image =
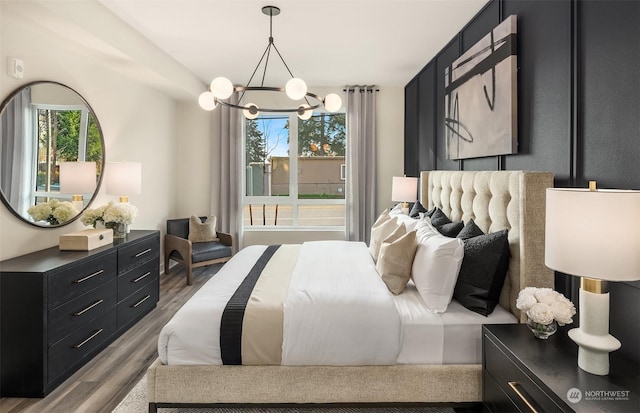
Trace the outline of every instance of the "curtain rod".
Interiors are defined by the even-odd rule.
[[[355,85],[357,86],[349,86],[344,89],[343,88],[343,92],[355,92],[357,88],[360,92],[365,92],[363,91],[370,92],[379,92],[379,88],[375,86],[359,86]]]

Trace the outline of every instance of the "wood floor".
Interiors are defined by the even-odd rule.
[[[145,373],[147,368],[157,357],[157,341],[160,330],[163,326],[192,294],[196,291],[220,269],[223,264],[218,264],[193,270],[193,285],[186,286],[186,274],[181,266],[174,267],[170,274],[160,274],[160,299],[156,308],[111,344],[46,397],[41,399],[11,398],[0,398],[0,413],[44,413],[48,412],[59,413],[85,412],[90,413],[110,413]]]

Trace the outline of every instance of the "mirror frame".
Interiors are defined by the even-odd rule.
[[[99,120],[94,110],[84,97],[74,89],[60,82],[43,80],[38,80],[20,86],[14,90],[4,99],[0,105],[0,114],[14,97],[24,89],[30,87],[40,84],[58,85],[74,93],[85,105],[94,119],[99,132],[102,148],[102,170],[96,185],[96,188],[86,205],[76,216],[63,223],[55,225],[48,224],[46,225],[31,221],[19,214],[8,201],[1,186],[0,189],[0,199],[7,209],[16,217],[20,220],[34,227],[41,229],[59,228],[72,223],[80,218],[85,210],[89,207],[98,195],[104,176],[104,168],[106,164],[106,148],[103,131]]]

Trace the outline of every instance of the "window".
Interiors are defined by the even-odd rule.
[[[346,129],[344,113],[317,113],[307,120],[300,120],[295,114],[287,116],[275,116],[263,115],[253,120],[245,120],[245,187],[243,224],[245,228],[264,226],[272,227],[305,228],[319,227],[323,228],[342,229],[345,224],[345,167]]]

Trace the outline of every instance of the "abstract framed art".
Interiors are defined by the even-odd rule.
[[[517,129],[517,17],[513,15],[507,18],[445,69],[445,122],[447,158],[455,160],[517,153],[518,148]]]

